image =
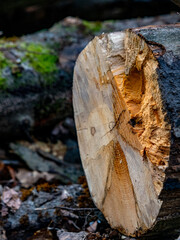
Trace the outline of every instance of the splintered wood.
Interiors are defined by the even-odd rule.
[[[159,223],[169,221],[165,229],[169,231],[175,227],[180,220],[180,195],[178,185],[168,189],[167,182],[179,180],[177,157],[180,153],[179,139],[180,131],[177,125],[177,114],[180,110],[180,59],[180,52],[178,47],[180,31],[180,25],[159,27],[153,26],[145,28],[129,30],[121,32],[106,34],[94,38],[81,53],[77,60],[74,72],[73,95],[73,101],[75,118],[81,157],[91,194],[96,205],[101,210],[111,226],[128,235],[139,236],[156,227],[156,232],[164,231]],[[170,90],[174,89],[173,80],[176,79],[176,100],[172,108],[173,101]],[[169,193],[174,194],[174,199],[167,197]],[[176,204],[176,209],[173,208],[172,204]],[[173,44],[169,44],[170,38]],[[167,90],[168,94],[163,93]]]

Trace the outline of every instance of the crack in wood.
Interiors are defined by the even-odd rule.
[[[122,115],[126,110],[122,110],[118,117],[118,118],[115,123],[115,124],[111,130],[110,128],[110,133],[117,125],[119,128],[120,123],[121,125],[120,119]]]
[[[102,138],[108,134],[109,133],[113,131],[116,126],[119,127],[120,123],[121,124],[120,120],[122,115],[126,110],[122,110],[118,117],[118,118],[115,123],[114,126],[109,130],[111,131],[108,131],[104,136],[103,134]]]

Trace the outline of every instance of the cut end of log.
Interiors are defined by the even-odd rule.
[[[147,42],[145,38],[131,29],[125,32],[121,32],[101,35],[90,42],[80,55],[76,64],[74,74],[73,97],[74,110],[80,150],[83,165],[88,182],[91,194],[96,205],[101,210],[112,227],[119,229],[122,233],[133,236],[138,236],[145,233],[155,225],[163,202],[159,198],[163,188],[164,181],[166,176],[165,171],[169,166],[169,162],[171,142],[171,125],[167,117],[167,112],[164,106],[161,90],[159,84],[159,78],[158,71],[159,65],[158,58],[165,53],[164,45]]]

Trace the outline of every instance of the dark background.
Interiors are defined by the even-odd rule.
[[[5,36],[11,36],[15,35],[19,36],[25,34],[34,32],[44,28],[49,28],[56,22],[62,19],[67,16],[73,16],[89,20],[123,19],[135,18],[147,16],[153,16],[162,14],[166,14],[171,12],[175,12],[179,11],[179,8],[169,0],[0,0],[0,29]]]

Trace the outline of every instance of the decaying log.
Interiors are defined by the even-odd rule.
[[[180,131],[180,51],[179,46],[180,24],[163,26],[151,26],[102,35],[94,38],[81,53],[77,60],[74,72],[73,95],[74,110],[81,157],[91,194],[97,207],[101,210],[112,227],[127,235],[134,236],[140,236],[144,234],[151,234],[168,231],[179,228],[180,224],[180,185],[179,181]]]
[[[20,38],[0,39],[0,131],[0,142],[11,141],[15,138],[26,138],[32,134],[39,132],[47,133],[58,123],[73,115],[71,98],[72,94],[71,90],[72,84],[72,74],[76,58],[81,51],[94,36],[103,32],[114,31],[125,29],[130,26],[134,28],[146,25],[160,24],[169,23],[169,24],[180,21],[180,17],[177,13],[155,17],[151,17],[139,19],[121,20],[98,22],[90,22],[70,17],[68,17],[56,24],[51,28],[45,31],[24,36]]]

